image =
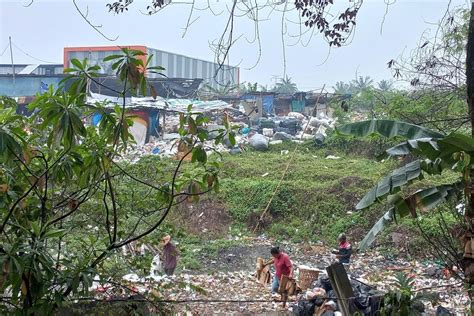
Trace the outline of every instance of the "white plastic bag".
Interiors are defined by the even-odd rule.
[[[156,255],[155,255],[152,261],[150,271],[150,276],[155,277],[155,276],[159,276],[163,271],[162,264],[159,254],[158,254]]]

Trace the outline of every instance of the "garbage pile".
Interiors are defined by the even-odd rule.
[[[279,144],[285,141],[297,141],[312,139],[317,145],[321,145],[325,139],[327,129],[333,129],[335,125],[336,121],[320,113],[317,117],[307,117],[301,113],[291,112],[285,117],[276,116],[258,119],[258,120],[246,123],[237,110],[234,110],[233,117],[233,124],[236,128],[237,133],[236,137],[236,145],[232,146],[228,139],[224,139],[224,143],[216,145],[212,140],[204,142],[207,149],[210,154],[214,151],[223,152],[227,152],[233,154],[240,154],[248,145],[255,150],[262,151],[268,150],[271,145]],[[132,146],[122,158],[128,161],[135,162],[145,155],[157,155],[168,158],[176,156],[178,149],[178,144],[180,136],[177,132],[179,125],[179,115],[171,115],[166,117],[166,124],[164,128],[164,136],[160,137],[156,137],[150,136],[148,142],[140,146]],[[213,138],[219,129],[223,129],[222,120],[222,114],[211,113],[210,117],[212,120],[207,127],[210,134],[210,138]]]
[[[298,303],[293,306],[292,311],[295,316],[307,316],[314,315],[315,312],[334,312],[335,315],[342,315],[338,303],[340,302],[327,275],[322,275],[318,280],[314,282],[310,290],[306,291],[299,299]],[[375,315],[379,308],[380,303],[383,297],[383,293],[368,285],[354,279],[350,281],[353,290],[354,296],[349,303],[351,304],[365,315]]]
[[[282,303],[273,301],[269,287],[261,284],[256,280],[254,263],[258,255],[269,256],[268,249],[274,243],[268,239],[256,238],[239,248],[240,252],[252,256],[251,260],[238,256],[232,257],[232,267],[224,259],[208,258],[198,255],[200,261],[206,271],[181,271],[175,276],[164,276],[157,272],[159,265],[158,259],[153,261],[149,277],[141,278],[132,273],[123,277],[127,285],[137,293],[159,300],[171,301],[165,305],[180,313],[188,312],[198,315],[217,315],[233,313],[258,314],[277,311],[282,311]],[[352,256],[348,273],[355,296],[355,303],[368,312],[374,302],[370,298],[394,289],[393,275],[400,270],[415,277],[414,290],[419,291],[429,287],[429,293],[438,293],[438,301],[435,305],[428,301],[424,302],[425,313],[434,314],[440,309],[455,314],[463,314],[469,306],[469,299],[459,280],[450,275],[445,275],[443,268],[433,261],[408,261],[402,258],[390,259],[377,252],[366,253]],[[333,262],[335,258],[327,247],[319,244],[281,244],[281,246],[290,257],[296,268],[296,278],[298,279],[299,270],[308,267],[320,270],[320,278],[299,296],[290,296],[285,312],[301,316],[308,310],[320,308],[335,312],[339,309],[338,300],[325,273],[325,268]],[[235,249],[223,250],[218,258],[226,258],[230,253],[234,253]],[[98,295],[106,295],[109,286],[101,284]],[[210,270],[210,260],[216,261]]]

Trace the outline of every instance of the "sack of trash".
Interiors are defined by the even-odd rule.
[[[293,139],[293,136],[284,132],[276,132],[273,136],[272,140],[273,139],[275,141],[279,140],[284,141],[288,141]]]
[[[255,149],[260,151],[264,151],[268,149],[269,145],[269,139],[266,137],[260,134],[255,134],[249,139],[249,143],[251,147]]]
[[[276,125],[274,121],[270,119],[266,119],[262,118],[259,122],[260,128],[269,128],[273,129],[277,126]]]
[[[315,144],[319,146],[323,145],[325,138],[324,134],[318,133],[314,136],[314,140]]]
[[[295,118],[301,121],[302,121],[306,118],[305,117],[302,113],[296,112],[289,112],[287,116],[293,118]]]
[[[281,121],[280,122],[279,126],[285,128],[287,128],[291,130],[295,130],[296,131],[300,126],[300,122],[298,119],[292,118],[288,118]]]

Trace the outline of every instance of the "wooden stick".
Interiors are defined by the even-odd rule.
[[[295,149],[292,153],[284,171],[271,197],[267,204],[258,221],[252,233],[256,233],[259,228],[260,224],[263,220],[264,217],[268,211],[272,202],[274,198],[278,192],[281,185],[286,175],[290,165],[292,163],[299,145],[299,143],[296,143]],[[313,112],[317,107],[317,105],[322,94],[325,88],[325,85],[322,86],[321,92],[316,100],[315,104],[313,108]],[[302,135],[301,133],[300,141],[303,140],[303,137],[308,127],[311,120],[312,119],[309,119],[304,129]]]

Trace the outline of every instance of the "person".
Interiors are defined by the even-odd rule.
[[[272,294],[277,294],[280,284],[281,276],[284,275],[290,278],[293,278],[293,266],[291,261],[288,255],[280,250],[279,247],[272,247],[270,251],[271,255],[272,255],[273,259],[269,261],[266,265],[272,264],[273,262],[275,269],[275,275],[273,279],[271,290],[272,290]]]
[[[179,255],[178,251],[176,247],[171,241],[171,237],[170,235],[166,235],[166,236],[162,238],[161,243],[163,247],[163,267],[165,274],[169,275],[173,275],[175,269],[177,265],[178,255]]]
[[[324,316],[342,316],[341,312],[337,311],[337,306],[335,302],[331,300],[323,304],[323,312],[319,315]]]
[[[334,252],[339,263],[345,264],[349,264],[350,262],[350,258],[352,254],[352,248],[351,244],[347,241],[347,236],[343,233],[341,233],[338,237],[338,241],[339,245],[338,250],[335,250]]]

